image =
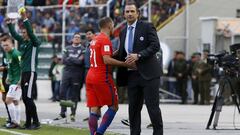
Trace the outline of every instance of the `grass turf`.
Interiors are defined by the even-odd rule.
[[[46,125],[42,124],[40,129],[36,130],[29,130],[13,129],[8,129],[6,130],[13,131],[14,131],[25,134],[38,135],[88,135],[90,134],[88,129],[71,128],[62,127],[56,126]],[[0,131],[0,135],[12,135],[12,133],[8,133],[6,132]],[[5,119],[4,118],[0,118],[0,125],[3,125],[5,123]],[[110,133],[106,133],[106,135],[115,135],[111,133]],[[5,129],[4,127],[0,127],[0,129]]]

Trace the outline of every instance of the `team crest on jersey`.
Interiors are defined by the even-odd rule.
[[[82,50],[78,50],[77,53],[80,54],[81,54]]]
[[[108,45],[104,45],[104,50],[105,52],[109,52],[110,50],[110,46]]]

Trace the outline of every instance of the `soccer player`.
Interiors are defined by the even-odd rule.
[[[20,107],[19,103],[22,93],[22,91],[20,85],[20,81],[21,71],[20,62],[21,56],[19,51],[14,48],[12,37],[8,36],[3,39],[2,39],[1,43],[5,52],[6,52],[6,60],[8,68],[8,73],[6,81],[6,83],[10,85],[9,88],[6,98],[6,103],[8,107],[10,116],[11,118],[11,122],[6,124],[6,128],[15,128],[19,127],[20,123]]]
[[[114,25],[112,19],[108,17],[103,17],[105,18],[100,19],[99,24],[100,30],[100,34],[95,37],[91,42],[90,47],[90,68],[87,75],[86,80],[87,101],[87,105],[90,109],[90,114],[88,123],[91,135],[103,135],[106,130],[111,123],[118,109],[118,99],[117,92],[112,76],[111,67],[112,65],[119,66],[123,66],[127,67],[128,65],[124,62],[119,61],[112,58],[112,44],[109,37],[112,33]],[[100,126],[98,126],[98,119],[100,118],[101,110],[101,106],[108,105],[108,109],[103,116]]]
[[[36,70],[38,62],[38,57],[39,47],[41,43],[38,38],[34,35],[31,25],[27,17],[25,10],[20,10],[22,11],[19,11],[21,16],[23,20],[23,24],[24,28],[21,29],[22,35],[21,37],[15,30],[14,27],[11,20],[12,19],[6,18],[6,22],[8,25],[9,30],[13,38],[17,40],[19,45],[19,49],[22,55],[21,68],[22,71],[21,78],[22,98],[25,106],[26,122],[22,128],[25,129],[39,129],[40,125],[38,117],[36,105],[35,105],[33,97],[34,96],[34,92],[36,92],[36,86],[37,74]]]
[[[6,57],[6,53],[4,51],[3,49],[2,64],[0,67],[0,72],[2,72],[2,82],[4,89],[5,90],[1,92],[2,96],[2,101],[4,102],[8,117],[6,122],[7,123],[2,126],[6,126],[6,124],[11,122],[11,118],[9,112],[8,107],[6,103],[6,97],[9,87],[9,86],[10,85],[6,84],[7,74],[8,74],[7,69]],[[0,41],[3,41],[1,40],[5,39],[6,35],[7,36],[9,35],[6,33],[2,33],[0,37]],[[1,47],[3,48],[2,45]]]

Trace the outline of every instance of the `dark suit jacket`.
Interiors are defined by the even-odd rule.
[[[150,23],[144,22],[139,20],[136,25],[133,44],[133,53],[136,53],[141,54],[141,58],[136,62],[137,68],[137,69],[141,75],[144,79],[149,80],[160,77],[160,76],[162,72],[161,61],[162,63],[161,58],[157,59],[156,53],[161,49],[158,37],[156,31],[155,27]],[[125,42],[127,30],[127,25],[120,34],[120,44],[119,51],[116,57],[118,60],[125,61],[125,56],[126,58],[127,54],[125,50]],[[126,86],[127,84],[127,78],[128,74],[127,72],[127,68],[124,68],[120,67],[119,69],[118,67],[117,78],[117,82],[118,86]]]

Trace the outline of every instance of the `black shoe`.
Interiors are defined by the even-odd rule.
[[[19,128],[19,125],[15,123],[7,123],[6,126],[7,129],[10,129]]]
[[[71,114],[70,117],[71,121],[74,122],[75,122],[75,115]]]
[[[130,126],[130,123],[128,119],[122,119],[121,121],[124,125],[129,126]]]
[[[94,135],[103,135],[103,134],[96,132],[95,131]]]
[[[85,118],[84,117],[83,121],[88,121],[89,119],[89,117]]]
[[[60,115],[56,118],[52,120],[60,120],[66,118],[66,115]]]
[[[39,121],[38,123],[35,123],[31,125],[31,130],[36,130],[41,128]]]
[[[150,122],[149,126],[148,124],[146,128],[153,128],[153,126]]]

